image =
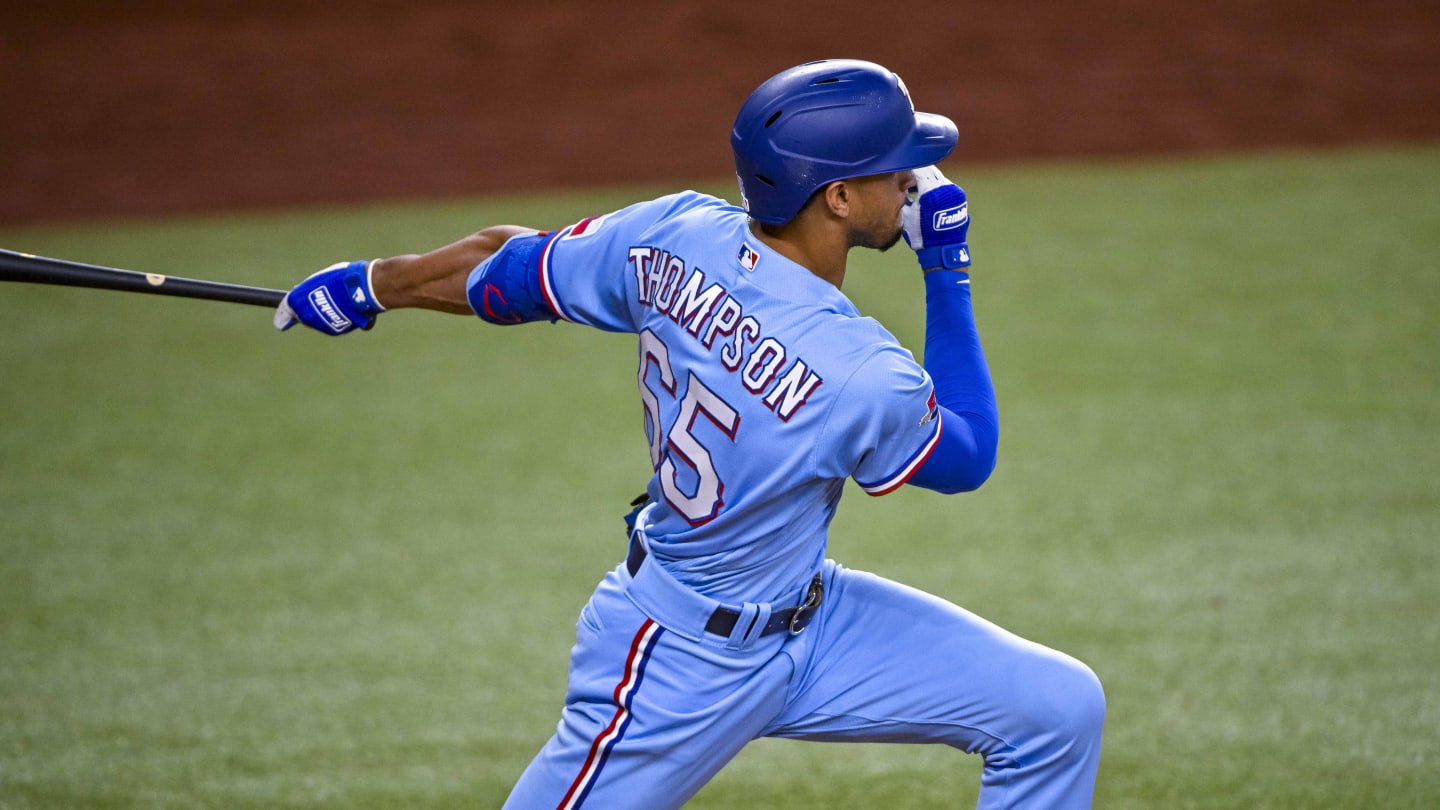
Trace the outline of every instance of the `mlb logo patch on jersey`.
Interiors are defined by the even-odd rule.
[[[742,267],[749,271],[753,272],[760,258],[758,252],[747,243],[742,243],[738,256],[738,260]]]

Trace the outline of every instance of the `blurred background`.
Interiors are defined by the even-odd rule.
[[[741,99],[764,78],[795,63],[834,56],[867,58],[893,67],[907,82],[920,108],[950,114],[962,128],[958,163],[1428,140],[1440,134],[1440,5],[1428,0],[1217,0],[1160,4],[1138,0],[981,2],[836,0],[821,4],[763,0],[584,2],[485,2],[146,0],[121,4],[63,0],[13,7],[0,19],[0,223],[478,193],[508,193],[603,184],[729,178],[728,128]]]

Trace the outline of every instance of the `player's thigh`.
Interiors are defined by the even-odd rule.
[[[568,806],[582,798],[584,807],[627,808],[679,807],[781,711],[793,668],[789,658],[779,654],[780,640],[744,652],[724,649],[724,639],[689,640],[658,625],[623,596],[623,590],[607,580],[583,611],[577,630],[565,707],[558,729],[521,778],[507,807]]]
[[[1073,658],[1020,637],[943,599],[877,576],[836,566],[828,598],[829,608],[812,626],[800,683],[786,711],[767,734],[807,739],[889,742],[939,742],[977,753],[990,753],[1071,722],[1089,723],[1095,711],[1103,712],[1103,695],[1091,670]]]

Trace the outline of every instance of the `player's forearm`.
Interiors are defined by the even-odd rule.
[[[998,413],[993,384],[973,316],[968,273],[940,269],[926,274],[927,318],[924,365],[934,381],[937,404],[942,407],[942,440],[912,483],[944,492],[968,491],[979,487],[994,469],[998,447]]]
[[[475,315],[467,298],[466,284],[471,271],[500,248],[510,236],[533,230],[517,226],[495,226],[428,253],[404,255],[378,260],[371,271],[371,282],[375,297],[386,309],[419,308],[464,315]]]
[[[935,383],[938,403],[958,413],[969,413],[998,426],[998,412],[993,384],[974,318],[968,274],[960,271],[934,271],[925,276],[927,299],[927,317],[924,364]]]

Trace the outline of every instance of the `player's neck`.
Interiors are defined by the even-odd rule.
[[[843,243],[811,228],[796,227],[796,222],[783,226],[769,226],[751,220],[750,231],[769,247],[839,289],[842,285],[845,276],[848,248]]]

